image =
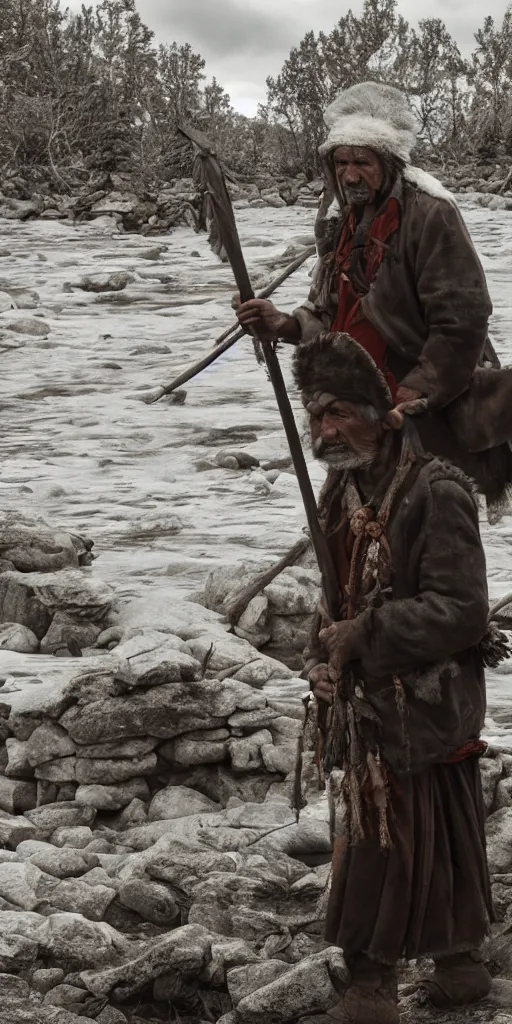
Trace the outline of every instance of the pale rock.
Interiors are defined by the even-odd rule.
[[[302,652],[308,644],[310,638],[311,624],[311,616],[298,616],[294,615],[284,616],[271,615],[269,619],[269,628],[272,644],[280,649],[291,650]]]
[[[138,913],[146,921],[160,927],[169,927],[179,918],[180,910],[169,889],[164,885],[148,879],[134,879],[122,884],[119,889],[119,900],[123,906]]]
[[[61,848],[68,847],[72,849],[83,850],[90,844],[94,837],[90,827],[77,825],[79,826],[61,826],[55,829],[50,838],[53,845]]]
[[[78,744],[90,744],[148,735],[164,739],[168,739],[197,729],[220,726],[237,710],[251,710],[262,705],[264,699],[242,683],[231,680],[204,680],[200,682],[167,684],[141,693],[137,692],[122,698],[108,698],[88,704],[86,716],[80,709],[71,708],[62,715],[60,722]]]
[[[162,790],[155,795],[151,803],[148,814],[149,821],[166,820],[185,817],[193,814],[217,812],[220,806],[198,792],[183,786],[171,786]]]
[[[123,270],[109,273],[97,273],[84,276],[76,286],[85,291],[99,293],[110,291],[120,291],[125,289],[127,285],[135,280],[134,276],[129,272]]]
[[[333,975],[336,981],[348,984],[350,976],[345,964],[341,950],[332,947],[323,952],[309,957],[293,967],[280,977],[242,999],[237,1007],[237,1014],[244,1024],[262,1024],[270,1020],[276,1024],[287,1022],[309,1013],[323,1012],[331,1008],[340,999],[332,979]]]
[[[40,832],[44,838],[50,837],[57,829],[66,828],[72,828],[78,826],[90,826],[94,821],[96,813],[93,808],[76,805],[74,802],[63,801],[43,806],[26,812],[25,816]]]
[[[170,601],[164,596],[155,595],[150,597],[135,599],[120,607],[116,621],[118,626],[130,629],[135,627],[139,630],[144,627],[165,631],[187,641],[207,633],[210,637],[210,646],[212,634],[217,634],[220,638],[227,635],[229,624],[222,616],[202,606],[184,601],[179,604]]]
[[[13,299],[11,295],[4,291],[0,291],[0,313],[6,312],[14,308],[16,308],[16,304]]]
[[[32,974],[31,981],[31,987],[44,996],[45,994],[63,982],[65,975],[64,971],[60,968],[50,968],[48,969],[38,969]]]
[[[54,761],[39,765],[34,771],[34,774],[37,779],[55,783],[67,783],[76,781],[76,767],[77,761],[75,757],[60,758]]]
[[[54,910],[80,914],[92,921],[99,922],[103,920],[106,911],[116,894],[114,889],[100,884],[94,886],[79,878],[61,880],[49,895],[50,902]]]
[[[28,763],[33,767],[63,758],[72,757],[76,751],[76,746],[63,728],[54,722],[45,722],[34,730],[26,743],[26,755]]]
[[[4,813],[0,813],[0,844],[14,851],[22,841],[29,839],[38,839],[40,835],[38,828],[23,817],[17,816],[11,816],[10,812]],[[6,789],[0,778],[0,793],[4,792],[4,800],[6,803]],[[15,780],[4,780],[9,783],[8,790],[11,784],[16,785]],[[27,783],[20,783],[24,788]],[[12,797],[12,802],[15,803],[15,797]],[[1,809],[5,812],[5,807]]]
[[[114,593],[110,587],[91,576],[85,576],[80,570],[70,569],[63,569],[56,572],[32,572],[22,573],[15,571],[10,571],[0,574],[0,617],[2,622],[18,622],[28,627],[41,640],[47,632],[56,611],[65,611],[73,616],[82,616],[93,622],[101,622],[111,607],[114,599]]]
[[[126,1016],[118,1009],[110,1006],[106,1006],[96,1018],[97,1024],[129,1024]]]
[[[88,993],[84,990],[68,984],[60,984],[53,989],[44,997],[44,1004],[50,1006],[61,1007],[74,1009],[76,1005],[85,1002]]]
[[[237,1007],[241,1000],[274,981],[290,970],[290,964],[277,960],[266,960],[260,963],[250,963],[228,971],[226,980],[229,994],[235,1007]]]
[[[81,746],[79,749],[80,754],[83,758],[94,759],[121,759],[133,757],[140,757],[153,751],[158,743],[158,739],[151,737],[141,737],[139,738],[132,738],[101,744],[96,744],[88,746]]]
[[[115,827],[121,831],[147,822],[147,812],[145,802],[139,799],[135,798],[120,813],[116,819]],[[130,786],[130,783],[125,784]]]
[[[208,963],[212,938],[206,930],[199,925],[186,925],[173,931],[160,940],[149,943],[147,948],[122,965],[101,971],[84,971],[82,977],[88,989],[96,996],[107,996],[112,991],[116,997],[123,999],[142,989],[151,981],[171,971],[179,973],[184,980],[195,978]]]
[[[69,849],[57,848],[47,843],[27,840],[21,843],[17,849],[17,855],[22,861],[29,860],[44,872],[60,879],[72,877],[79,877],[99,865],[98,857],[94,854],[84,851]]]
[[[8,778],[0,775],[0,811],[15,815],[24,813],[36,807],[37,799],[37,788],[34,782]],[[12,830],[5,829],[5,819],[0,812],[0,842],[8,842],[6,835],[13,836],[17,830],[20,834],[20,826],[14,825]]]
[[[23,910],[32,911],[41,903],[41,898],[38,893],[38,889],[44,877],[42,872],[34,865],[28,862],[18,863],[13,862],[0,864],[0,896],[7,901]]]
[[[181,681],[188,681],[199,680],[202,674],[201,665],[188,653],[183,652],[184,642],[177,638],[166,638],[165,642],[157,644],[149,642],[144,634],[120,645],[116,650],[117,656],[126,659],[131,673],[138,687],[149,687]]]
[[[270,680],[275,679],[284,680],[293,678],[294,673],[288,668],[280,662],[267,656],[259,655],[257,659],[245,665],[233,674],[233,679],[240,681],[258,689],[263,687]]]
[[[90,806],[102,811],[115,811],[127,807],[134,801],[147,801],[151,798],[146,778],[132,778],[123,783],[108,785],[95,784],[79,786],[75,794],[75,800],[79,805]]]
[[[505,874],[512,871],[512,807],[504,807],[488,817],[486,824],[487,848],[487,855],[490,874]]]
[[[261,646],[270,639],[270,632],[267,621],[268,617],[268,599],[264,592],[255,596],[249,603],[237,622],[236,628],[242,636],[250,641],[252,637],[258,638],[259,642],[256,646]]]
[[[228,728],[221,728],[217,729],[195,730],[179,738],[198,742],[222,742],[230,738],[230,732]],[[163,753],[166,746],[164,743],[159,749],[159,753]]]
[[[21,288],[13,286],[4,279],[1,283],[1,287],[8,293],[13,301],[15,307],[19,309],[36,309],[41,303],[40,295],[34,289]]]
[[[223,988],[226,984],[227,972],[237,967],[259,962],[260,956],[249,944],[240,939],[219,935],[213,937],[211,952],[211,960],[201,974],[201,982],[206,982],[214,987]]]
[[[277,193],[273,193],[264,197],[265,201],[265,205],[270,206],[274,208],[283,208],[287,205],[284,199]]]
[[[50,528],[43,520],[17,512],[4,511],[0,513],[0,558],[13,563],[15,569],[24,572],[41,572],[56,571],[67,567],[78,568],[80,559],[91,546],[91,542],[79,536]]]
[[[50,325],[43,320],[27,317],[17,319],[5,324],[5,329],[13,332],[35,337],[47,337],[51,330]]]
[[[485,807],[488,813],[491,811],[494,804],[498,782],[503,772],[503,764],[500,757],[494,758],[481,758],[479,763],[481,775]]]
[[[263,763],[261,752],[263,746],[273,743],[271,733],[267,730],[262,730],[248,736],[238,739],[233,738],[228,742],[228,747],[232,765],[234,771],[247,772],[256,770],[262,767]]]
[[[196,765],[222,763],[226,759],[228,748],[227,741],[192,740],[187,737],[179,737],[172,742],[172,756],[168,759],[178,765],[187,767]],[[164,757],[171,753],[171,744],[166,744],[167,755],[164,751]]]
[[[277,712],[268,707],[255,710],[256,711],[237,712],[228,719],[228,725],[233,729],[241,729],[249,731],[270,728],[272,723],[279,717]]]
[[[279,716],[271,723],[269,727],[274,739],[274,743],[279,743],[285,740],[298,740],[302,734],[303,728],[303,724],[300,719],[277,715]]]
[[[77,757],[76,764],[76,781],[83,785],[113,785],[128,781],[133,778],[151,775],[155,773],[157,766],[157,755],[152,752],[141,756],[128,759],[90,759]]]
[[[8,762],[4,770],[7,777],[14,778],[33,778],[33,771],[27,757],[27,741],[21,741],[13,737],[7,739],[5,744],[8,757]]]
[[[502,779],[498,784],[496,792],[495,806],[496,810],[500,810],[502,808],[512,806],[512,777],[509,776]]]
[[[20,935],[39,942],[39,928],[44,924],[45,918],[38,913],[26,911],[21,913],[17,910],[3,910],[1,918],[2,926],[2,934],[7,935]]]
[[[101,627],[91,622],[81,621],[71,616],[65,612],[57,611],[45,636],[41,639],[40,648],[42,654],[51,655],[57,651],[66,648],[68,641],[74,641],[82,650],[93,647],[101,631]]]
[[[110,887],[117,892],[118,888],[117,880],[115,880],[109,875],[104,867],[99,866],[92,869],[82,876],[82,881],[87,884],[93,887],[99,885]],[[111,857],[117,855],[91,854],[91,856],[107,856]]]
[[[32,200],[21,200],[10,197],[3,199],[0,209],[0,216],[6,219],[25,221],[33,217],[37,217],[41,212],[41,207],[38,201]]]
[[[39,649],[39,641],[37,637],[30,629],[18,623],[3,623],[0,627],[0,650],[8,650],[24,654],[35,654]]]
[[[298,749],[297,741],[286,742],[276,746],[272,743],[261,748],[261,754],[264,764],[268,771],[280,773],[286,775],[294,769],[297,763]]]
[[[37,960],[38,952],[38,946],[36,941],[25,936],[0,932],[0,972],[16,973],[24,971],[31,967]],[[0,994],[4,999],[5,995],[1,981],[0,980]]]
[[[512,1009],[512,981],[504,978],[494,978],[492,988],[490,993],[486,998],[489,1004],[496,1007],[501,1007],[505,1009]]]
[[[265,589],[265,593],[269,601],[270,611],[275,615],[287,616],[292,615],[313,615],[316,610],[320,596],[318,571],[297,566],[292,566],[287,568],[271,583]]]
[[[46,918],[37,931],[37,940],[42,951],[69,970],[79,970],[89,967],[104,965],[115,961],[121,956],[131,955],[132,945],[119,933],[104,922],[92,922],[76,913],[58,913]]]

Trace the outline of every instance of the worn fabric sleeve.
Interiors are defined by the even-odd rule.
[[[432,407],[444,407],[466,389],[482,354],[487,337],[488,320],[492,310],[483,269],[458,209],[447,200],[438,200],[428,211],[419,242],[414,270],[418,295],[423,308],[425,322],[429,333],[417,366],[401,381],[402,385],[419,391],[428,397]]]
[[[378,609],[368,609],[355,622],[353,658],[361,661],[364,672],[373,677],[382,677],[390,674],[403,675],[425,666],[441,662],[477,644],[487,630],[488,600],[485,558],[479,532],[477,508],[472,498],[455,480],[442,480],[432,483],[422,529],[423,540],[419,563],[417,597],[389,601]]]

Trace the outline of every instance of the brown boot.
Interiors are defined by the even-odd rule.
[[[343,1024],[399,1024],[397,985],[396,969],[370,960],[360,956],[351,967],[352,975],[351,983],[336,1006],[327,1012],[330,1018]]]
[[[435,959],[435,971],[432,977],[421,983],[420,992],[423,999],[438,1009],[446,1009],[452,1007],[473,1004],[485,998],[490,992],[492,985],[492,980],[482,960],[481,954],[476,951]]]

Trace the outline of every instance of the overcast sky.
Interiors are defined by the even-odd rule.
[[[308,29],[329,31],[350,6],[356,14],[361,10],[362,0],[344,3],[339,0],[139,0],[138,7],[145,22],[154,30],[158,42],[189,42],[206,60],[206,72],[209,78],[215,76],[229,93],[235,108],[249,115],[256,113],[257,103],[266,99],[265,79],[278,73],[292,46],[297,45]],[[412,23],[423,17],[441,17],[463,51],[467,53],[472,47],[474,33],[488,13],[500,23],[509,0],[432,0],[399,0],[399,12]],[[80,10],[82,0],[66,0],[71,10]]]

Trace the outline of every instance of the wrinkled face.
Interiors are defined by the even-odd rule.
[[[370,407],[339,400],[333,395],[323,392],[318,392],[305,398],[305,406],[309,414],[312,446],[315,457],[326,463],[331,468],[342,470],[364,468],[373,464],[379,452],[383,434],[383,427],[374,410]]]
[[[349,205],[366,205],[374,202],[377,194],[382,187],[384,179],[384,172],[380,159],[376,153],[370,149],[362,147],[339,146],[334,153],[334,163],[336,176],[342,191]]]

